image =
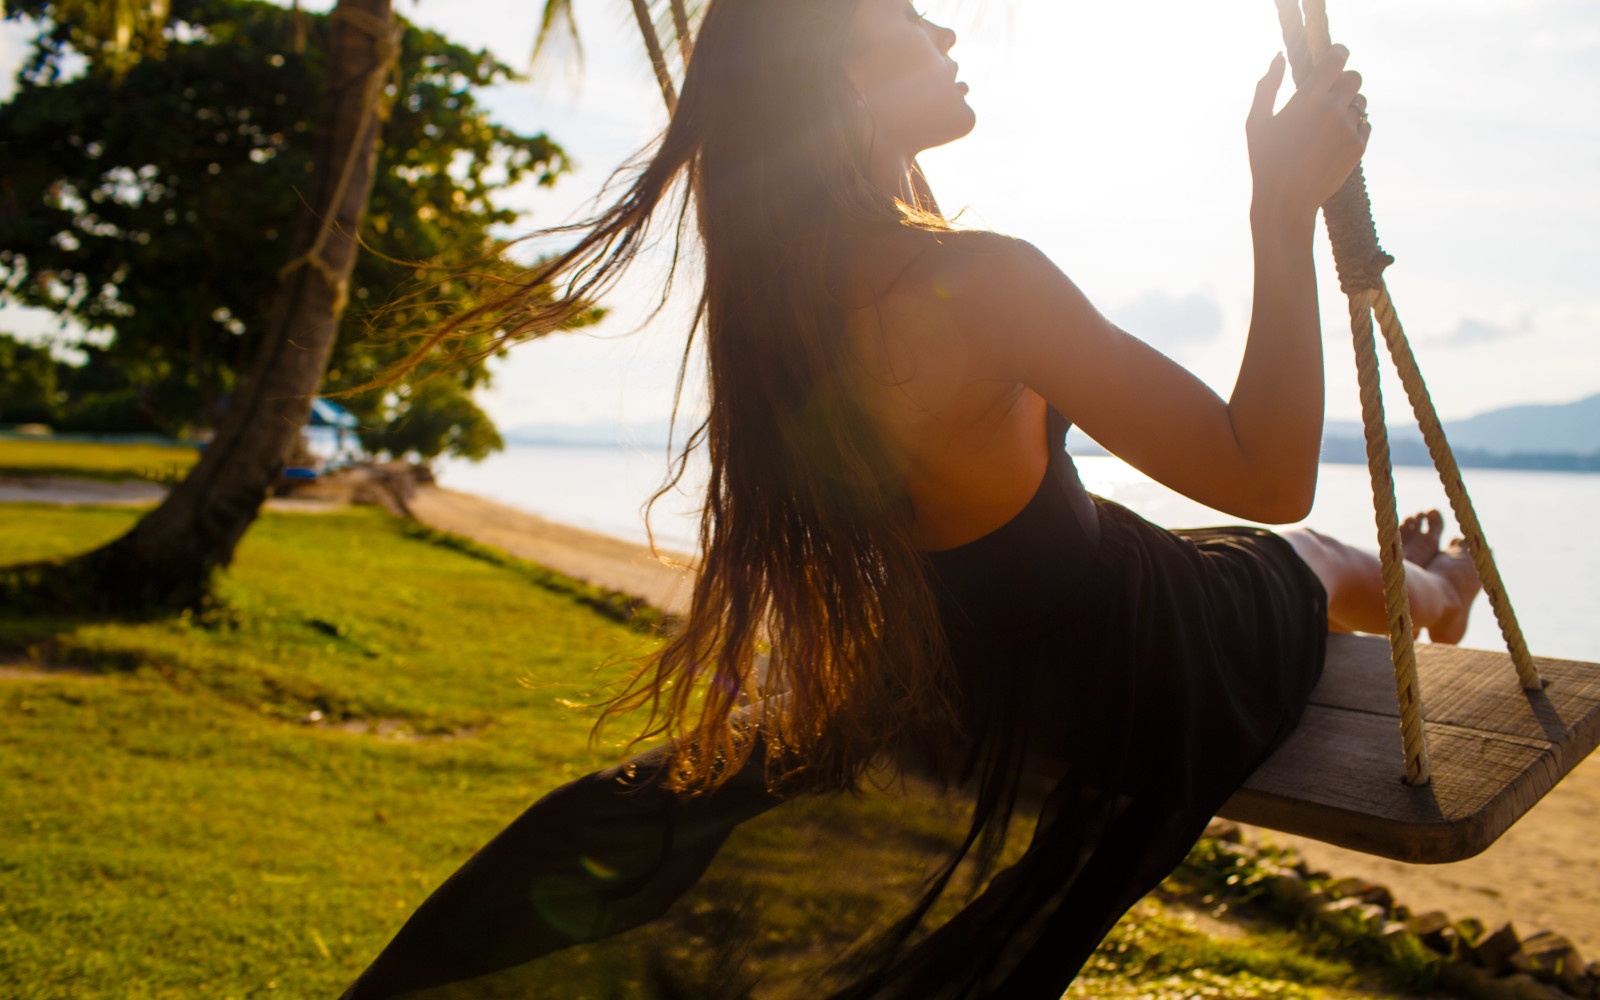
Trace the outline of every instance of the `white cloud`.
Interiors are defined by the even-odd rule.
[[[1196,292],[1178,298],[1164,291],[1153,291],[1110,311],[1109,316],[1118,326],[1164,353],[1179,354],[1188,348],[1204,345],[1214,340],[1223,328],[1222,308],[1214,297]]]
[[[1463,318],[1452,328],[1433,338],[1434,342],[1446,347],[1460,347],[1488,343],[1522,335],[1531,331],[1530,317],[1525,316],[1515,325],[1490,322],[1470,317]]]

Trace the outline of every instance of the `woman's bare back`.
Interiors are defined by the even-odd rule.
[[[981,537],[1011,519],[1035,493],[1045,473],[1049,453],[1044,431],[1046,400],[1019,380],[998,379],[984,373],[970,349],[974,331],[963,328],[964,316],[951,306],[975,281],[970,234],[905,230],[864,241],[853,271],[849,332],[858,355],[860,378],[856,388],[899,461],[915,510],[914,538],[921,549],[949,549]]]

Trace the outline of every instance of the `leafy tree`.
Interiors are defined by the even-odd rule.
[[[7,270],[0,298],[50,308],[87,326],[116,331],[109,346],[89,352],[88,370],[72,380],[88,392],[72,392],[54,422],[75,429],[153,429],[172,433],[212,427],[260,343],[278,272],[288,258],[289,229],[313,165],[313,109],[325,76],[329,19],[250,0],[178,0],[166,52],[125,68],[120,80],[105,72],[63,80],[62,58],[82,44],[83,32],[72,19],[53,19],[36,40],[13,101],[0,109],[0,158],[9,163],[0,187],[0,262]],[[567,165],[561,149],[544,136],[524,136],[488,120],[472,92],[513,75],[493,58],[408,25],[401,38],[395,86],[361,236],[373,252],[358,255],[349,287],[350,306],[329,366],[324,391],[347,390],[365,383],[400,357],[406,335],[435,321],[472,288],[451,273],[411,291],[402,308],[379,310],[415,277],[410,261],[482,256],[490,245],[489,228],[516,218],[493,202],[498,192],[530,176],[548,185]],[[341,398],[363,423],[362,439],[370,449],[430,457],[445,450],[477,458],[500,445],[493,426],[469,398],[488,374],[479,364],[443,374],[428,368],[415,373],[399,393],[372,391]],[[57,11],[51,3],[14,3],[13,12],[45,17]],[[489,272],[508,268],[492,256],[484,265]],[[409,391],[428,375],[427,392]]]
[[[254,520],[309,415],[312,398],[322,383],[349,296],[360,233],[373,187],[382,121],[400,87],[393,77],[403,38],[388,0],[339,0],[328,19],[326,57],[302,205],[295,215],[286,264],[280,269],[262,327],[212,441],[185,479],[125,535],[72,561],[11,567],[0,578],[0,590],[14,606],[95,608],[146,613],[204,602],[215,570],[230,563],[239,540]],[[412,312],[443,308],[436,284]],[[506,265],[492,256],[484,266],[494,280]],[[230,122],[242,136],[251,132],[247,122]]]
[[[63,29],[75,47],[89,56],[96,71],[117,77],[147,55],[160,55],[167,41],[165,29],[169,11],[169,0],[55,0],[51,12],[52,19]],[[0,14],[8,13],[6,4],[0,2]]]

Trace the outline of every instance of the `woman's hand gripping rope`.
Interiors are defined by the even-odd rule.
[[[1371,131],[1359,73],[1344,69],[1350,53],[1343,45],[1333,45],[1317,64],[1306,84],[1296,91],[1277,114],[1272,110],[1285,76],[1286,62],[1281,53],[1274,58],[1265,76],[1259,82],[1246,127],[1256,209],[1291,218],[1316,211],[1344,182],[1362,158]]]

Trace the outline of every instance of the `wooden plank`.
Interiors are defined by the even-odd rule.
[[[1506,655],[1419,643],[1418,660],[1434,775],[1432,783],[1419,789],[1405,785],[1387,640],[1373,636],[1330,636],[1327,668],[1299,727],[1221,811],[1228,817],[1406,861],[1442,863],[1479,854],[1600,742],[1600,666],[1549,659],[1537,660],[1550,685],[1541,692],[1523,692]]]

